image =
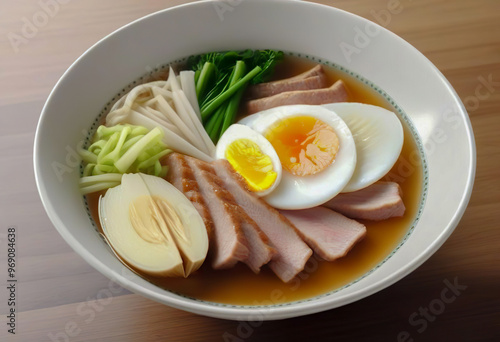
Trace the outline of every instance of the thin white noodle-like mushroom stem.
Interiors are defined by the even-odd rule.
[[[163,88],[158,87],[154,86],[155,87],[151,87],[153,95],[153,97],[160,95],[166,98],[171,98],[172,96],[172,92]]]
[[[145,116],[137,112],[132,112],[127,118],[127,120],[120,123],[127,123],[133,125],[139,125],[145,127],[150,130],[154,129],[155,127],[159,127],[163,130],[164,134],[162,140],[168,147],[177,152],[181,153],[209,162],[214,160],[214,158],[201,151],[190,143],[178,135],[173,132],[169,130],[165,127],[160,125],[156,122]]]
[[[165,86],[169,85],[169,82],[161,80],[162,81],[156,81],[143,84],[139,85],[135,87],[129,92],[125,94],[117,101],[113,105],[109,111],[112,112],[116,110],[125,106],[126,103],[130,107],[135,101],[137,97],[141,92],[146,91],[150,88],[156,87],[166,89]]]
[[[195,72],[190,70],[186,70],[180,72],[181,87],[198,118],[201,122],[201,112],[199,106],[198,100],[196,95],[195,76],[194,78]]]
[[[206,152],[211,156],[215,155],[215,146],[213,142],[210,138],[196,114],[185,94],[182,90],[173,92],[173,99],[179,103],[175,108],[181,108],[185,116],[191,120],[192,125],[201,138],[205,147]]]
[[[190,130],[191,130],[199,134],[199,133],[195,124],[190,118],[178,94],[182,91],[180,90],[178,91],[174,91],[173,94],[173,102],[174,100],[176,110],[179,116]],[[205,143],[203,139],[200,139],[201,141],[199,146],[197,145],[198,148],[208,154],[210,154],[209,150]]]
[[[157,97],[159,107],[167,116],[172,123],[179,128],[179,129],[183,134],[184,138],[190,142],[198,148],[202,145],[201,139],[194,134],[193,130],[186,126],[186,124],[182,121],[178,115],[170,106],[164,98],[160,96]]]
[[[106,125],[110,126],[125,123],[143,126],[151,130],[159,126],[165,134],[163,141],[168,147],[180,153],[186,154],[205,161],[213,160],[215,146],[203,127],[195,90],[194,71],[182,71],[178,77],[170,66],[168,79],[164,81],[156,81],[136,86],[127,94],[121,97],[112,107],[106,118]]]
[[[145,107],[153,107],[157,102],[157,101],[156,97],[153,98],[147,101],[142,105]]]
[[[164,86],[162,88],[166,90],[171,90],[170,80],[167,78],[167,79]]]
[[[151,93],[152,95],[151,88],[155,86],[160,87],[161,87],[167,82],[165,81],[156,81],[152,82],[136,86],[129,92],[126,98],[124,105],[125,106],[131,107],[134,102],[143,94],[147,92]],[[152,97],[154,96],[149,96],[146,100]]]
[[[123,107],[110,112],[106,117],[106,125],[109,126],[114,126],[119,124],[126,120],[128,116],[129,116],[131,112],[130,108]]]
[[[155,120],[159,120],[160,122],[164,122],[174,127],[176,126],[162,113],[156,110],[150,106],[140,106],[136,108],[133,109],[136,109],[143,114]]]
[[[170,67],[168,81],[170,81],[170,86],[172,91],[175,91],[180,90],[180,86],[174,71],[173,71],[172,67]]]
[[[178,135],[182,137],[182,133],[177,126],[176,126],[170,122],[169,122],[167,118],[164,117],[161,119],[157,121],[160,122],[167,128],[174,132]],[[162,115],[162,113],[150,107],[146,109],[149,110],[147,111],[157,116]]]
[[[125,102],[125,100],[128,95],[128,93],[126,94],[124,94],[119,100],[114,103],[109,112],[112,112],[117,109],[122,107]]]
[[[170,130],[175,133],[182,136],[182,135],[178,128],[174,125],[166,120],[166,118],[162,117],[161,118],[161,113],[151,108],[143,107],[136,107],[135,110],[141,114],[149,118]]]

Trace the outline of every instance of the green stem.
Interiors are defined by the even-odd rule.
[[[143,137],[120,157],[120,159],[116,161],[114,165],[121,173],[125,173],[127,170],[134,162],[145,148],[153,141],[161,139],[163,132],[157,127],[156,127]]]
[[[205,127],[205,129],[212,140],[213,141],[215,142],[218,136],[217,134],[220,128],[216,126],[217,122],[219,121],[219,117],[223,117],[226,107],[226,106],[222,105],[224,106],[219,107],[215,113],[211,116],[207,123]]]
[[[228,127],[234,123],[240,102],[245,88],[241,88],[233,97],[230,101],[226,109],[224,119],[219,138],[226,131]]]
[[[249,72],[249,73],[239,80],[233,85],[231,86],[225,91],[216,97],[213,101],[203,108],[201,110],[202,114],[202,118],[206,118],[216,110],[223,102],[227,100],[261,71],[261,67],[257,66],[256,67]]]
[[[214,143],[215,144],[217,144],[220,134],[222,125],[224,118],[225,111],[223,108],[221,111],[217,113],[216,119],[215,123],[214,128],[211,132],[210,137]]]
[[[198,79],[198,81],[196,84],[196,93],[199,101],[201,102],[202,98],[204,95],[206,91],[206,89],[210,81],[210,80],[215,73],[215,65],[209,62],[205,62]]]

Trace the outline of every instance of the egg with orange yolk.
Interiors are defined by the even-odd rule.
[[[298,176],[306,176],[315,174],[327,168],[334,160],[339,148],[339,140],[333,128],[322,121],[312,116],[292,116],[279,121],[267,129],[265,137],[269,140],[275,149],[279,157],[283,167],[292,174]]]
[[[322,204],[341,192],[352,176],[356,165],[356,150],[352,134],[343,120],[334,112],[320,106],[304,105],[292,105],[273,108],[249,116],[238,122],[250,127],[261,134],[271,143],[280,159],[283,169],[283,174],[280,184],[269,194],[263,198],[272,206],[281,209],[302,209],[309,208]]]
[[[245,181],[249,190],[255,193],[259,196],[264,196],[270,193],[277,187],[281,180],[282,174],[282,167],[279,158],[270,142],[260,134],[247,126],[237,124],[233,124],[226,130],[217,143],[215,155],[216,159],[226,159],[232,166],[236,172],[240,174]]]

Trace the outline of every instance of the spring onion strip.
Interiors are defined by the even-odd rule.
[[[224,116],[224,120],[222,125],[221,132],[220,136],[226,131],[228,127],[234,123],[236,116],[237,111],[244,91],[244,89],[239,89],[234,96],[230,101],[226,109],[226,115]]]
[[[121,182],[121,180],[122,174],[116,173],[110,173],[106,174],[89,176],[85,176],[80,179],[79,184],[82,187],[104,182]]]
[[[103,164],[110,164],[112,165],[114,161],[115,161],[120,157],[120,153],[122,149],[124,143],[127,137],[131,132],[131,127],[127,126],[122,129],[122,130],[119,136],[119,138],[114,148],[111,152],[104,156],[100,158],[102,154],[101,152],[97,158],[98,162],[102,163]],[[114,133],[117,134],[119,133]]]
[[[125,142],[122,148],[122,154],[126,152],[132,146],[144,136],[145,135],[139,135],[132,138],[131,138]]]
[[[203,67],[196,83],[196,93],[198,98],[200,98],[204,97],[206,90],[206,89],[211,78],[215,75],[215,71],[216,69],[214,64],[208,62],[203,65]]]
[[[91,164],[96,164],[97,162],[97,156],[91,152],[82,148],[80,148],[79,147],[78,152],[84,162]]]
[[[117,172],[116,168],[113,166],[100,164],[96,164],[93,170],[93,174],[96,175],[108,173],[113,173]]]
[[[256,66],[256,67],[230,87],[222,93],[217,96],[214,100],[201,109],[202,114],[202,118],[208,116],[219,107],[222,103],[228,99],[243,86],[246,84],[261,71],[260,67]]]
[[[137,158],[141,151],[148,145],[158,138],[161,138],[162,133],[159,128],[155,128],[138,141],[126,152],[121,156],[119,160],[115,162],[115,166],[121,173],[125,173],[127,170]]]
[[[95,192],[104,190],[120,185],[120,182],[101,182],[95,184],[83,187],[80,188],[80,192],[84,195]]]
[[[120,133],[119,132],[115,132],[109,139],[106,143],[97,157],[98,164],[99,163],[101,163],[102,159],[112,151],[115,147],[120,137]]]
[[[96,165],[96,163],[88,163],[84,168],[83,173],[83,177],[87,176],[91,176],[93,174],[93,170]]]
[[[140,170],[149,168],[150,167],[154,165],[156,161],[160,160],[162,157],[172,152],[172,150],[166,149],[154,155],[138,164],[137,168]]]

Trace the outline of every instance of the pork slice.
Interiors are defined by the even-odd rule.
[[[194,176],[199,186],[200,192],[207,206],[214,224],[213,236],[211,246],[213,247],[212,254],[212,267],[215,269],[221,269],[233,267],[239,261],[244,261],[249,257],[249,252],[246,239],[241,227],[240,220],[235,212],[232,204],[227,196],[227,192],[221,190],[219,186],[212,179],[209,172],[199,169],[191,158],[184,157],[187,164],[193,171]]]
[[[249,252],[247,260],[243,260],[252,271],[256,273],[259,273],[262,266],[268,263],[276,253],[275,249],[271,245],[267,236],[263,233],[259,227],[235,201],[233,196],[225,189],[223,181],[217,176],[212,166],[206,162],[189,157],[185,157],[189,159],[201,172],[205,173],[205,177],[212,183],[216,185],[215,190],[223,195],[226,204],[231,207],[232,212],[238,220],[246,240]]]
[[[387,219],[393,217],[402,217],[405,211],[405,207],[401,196],[402,192],[401,187],[396,182],[383,182],[382,181],[373,184],[363,189],[354,192],[346,193],[342,193],[338,195],[331,200],[322,205],[334,210],[344,215],[354,219],[362,219],[378,221]]]
[[[249,255],[245,262],[250,269],[255,273],[259,273],[262,266],[270,262],[270,261],[276,253],[276,250],[272,247],[267,235],[264,234],[256,223],[245,213],[242,215],[241,222],[242,228],[248,243]]]
[[[182,155],[177,153],[171,153],[162,158],[161,163],[168,166],[168,170],[166,180],[176,187],[179,190],[184,193],[182,170],[183,168],[183,162]]]
[[[362,224],[354,220],[348,218],[332,210],[322,207],[316,207],[308,209],[302,210],[279,211],[292,222],[305,242],[315,251],[315,253],[325,260],[332,261],[346,255],[358,241],[365,237],[366,233],[366,227]]]
[[[198,184],[191,169],[187,164],[182,154],[174,153],[169,153],[162,161],[163,164],[169,166],[169,170],[166,179],[186,196],[192,203],[202,218],[204,222],[208,235],[209,241],[213,241],[213,222],[207,206],[199,190]]]
[[[291,91],[306,90],[323,88],[327,86],[327,81],[326,76],[323,72],[320,75],[308,77],[303,79],[286,79],[278,82],[274,82],[262,83],[250,86],[247,91],[247,95],[249,99],[256,99],[275,95],[281,93]]]
[[[322,65],[318,64],[312,68],[298,75],[288,78],[275,81],[267,82],[254,85],[250,87],[252,93],[254,92],[259,94],[264,93],[272,94],[273,89],[279,89],[285,84],[292,82],[303,80],[311,77],[318,76],[325,79],[324,69],[323,71]],[[270,96],[268,95],[263,95],[255,97],[259,98],[265,96]]]
[[[277,253],[269,262],[269,266],[282,281],[287,282],[293,279],[297,274],[303,270],[306,263],[312,254],[312,250],[304,243],[295,230],[293,224],[276,210],[270,206],[263,200],[248,190],[244,181],[239,174],[237,174],[229,163],[225,160],[218,160],[213,163],[216,172],[223,182],[225,186],[233,195],[238,205],[242,207],[247,214],[252,218],[267,236],[275,249]]]
[[[251,100],[246,103],[247,111],[250,114],[262,111],[263,110],[285,105],[303,104],[310,105],[318,105],[337,102],[347,102],[348,96],[343,80],[338,80],[333,85],[328,88],[282,92],[282,93],[275,95],[258,99]]]

